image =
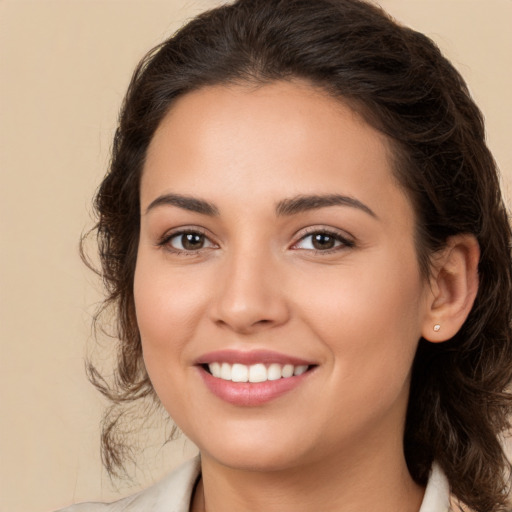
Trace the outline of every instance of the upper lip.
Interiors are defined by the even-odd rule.
[[[244,351],[229,349],[225,349],[207,353],[199,357],[194,363],[198,365],[210,364],[216,362],[233,364],[237,363],[246,365],[250,365],[259,363],[268,364],[291,364],[295,366],[304,365],[311,365],[316,364],[301,358],[267,350],[258,350]]]

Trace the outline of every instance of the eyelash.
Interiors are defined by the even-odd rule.
[[[182,249],[175,248],[170,244],[173,239],[181,237],[185,235],[198,235],[202,237],[206,240],[210,242],[211,246],[215,247],[216,245],[205,233],[198,229],[180,229],[182,230],[167,233],[158,241],[157,246],[165,249],[170,252],[179,256],[195,256],[199,253],[205,249],[209,249],[211,247],[202,247],[196,250],[192,250]]]
[[[315,235],[324,235],[332,238],[335,242],[339,242],[339,244],[332,248],[323,250],[319,249],[305,249],[297,248],[294,250],[302,250],[311,251],[317,254],[326,255],[341,251],[342,250],[355,247],[355,242],[352,240],[343,236],[338,232],[324,228],[313,227],[307,229],[305,234],[302,235],[300,239],[296,242],[292,248],[296,246],[301,242]]]
[[[310,251],[319,254],[325,255],[330,254],[349,248],[355,247],[355,242],[347,238],[332,230],[321,228],[309,228],[292,247],[293,250],[299,250]],[[206,249],[217,246],[205,233],[197,229],[183,229],[165,234],[157,243],[158,247],[166,248],[168,251],[177,255],[194,256]],[[174,248],[170,243],[174,239],[185,235],[198,235],[202,237],[211,244],[209,247],[202,247],[196,250],[192,250]],[[340,243],[332,248],[323,250],[321,249],[302,249],[295,246],[315,235],[323,235],[334,239],[334,241]]]

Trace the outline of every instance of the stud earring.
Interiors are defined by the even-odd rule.
[[[433,327],[434,332],[438,332],[439,331],[441,327],[440,324],[435,324]]]

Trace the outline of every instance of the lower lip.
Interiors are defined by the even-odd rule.
[[[214,377],[202,367],[198,367],[201,376],[208,389],[219,398],[231,404],[239,406],[259,406],[271,401],[292,390],[299,386],[309,375],[312,371],[311,369],[300,375],[276,380],[257,383],[251,383],[247,382],[243,383],[229,381]]]

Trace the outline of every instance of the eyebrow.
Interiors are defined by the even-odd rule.
[[[175,206],[190,211],[210,216],[215,216],[219,215],[219,210],[215,205],[205,200],[189,196],[178,194],[165,194],[158,197],[150,203],[146,210],[146,213],[159,206],[166,205]]]
[[[327,195],[301,195],[280,201],[276,204],[276,214],[279,216],[289,216],[306,211],[333,206],[347,206],[359,209],[373,217],[378,218],[376,214],[366,205],[353,197],[336,194],[329,194]],[[174,206],[190,211],[209,216],[219,216],[219,209],[212,203],[202,199],[184,195],[171,193],[162,195],[153,200],[146,209],[146,213],[159,206],[167,205]]]
[[[288,216],[307,211],[332,206],[347,206],[359,209],[373,217],[378,218],[376,214],[366,205],[360,201],[352,197],[336,194],[330,194],[326,195],[301,195],[288,199],[283,200],[278,203],[276,209],[277,216]]]

